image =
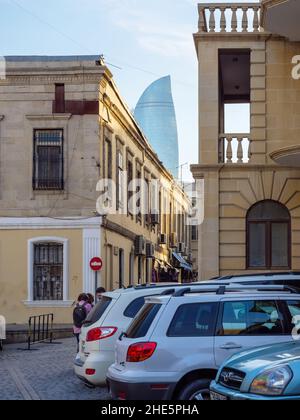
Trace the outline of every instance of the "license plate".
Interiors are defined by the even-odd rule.
[[[211,400],[220,400],[227,401],[228,399],[229,398],[221,394],[213,392],[211,392]]]

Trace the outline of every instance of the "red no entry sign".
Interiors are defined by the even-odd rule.
[[[94,271],[99,271],[101,270],[103,266],[103,262],[101,258],[97,257],[93,257],[95,258],[91,259],[90,264],[90,268]]]

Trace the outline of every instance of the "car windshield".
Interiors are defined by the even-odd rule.
[[[112,302],[111,298],[106,296],[102,296],[100,300],[88,315],[83,325],[87,326],[91,325],[95,323],[100,319],[107,309]]]

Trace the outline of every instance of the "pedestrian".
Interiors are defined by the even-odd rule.
[[[91,304],[89,303],[89,299],[88,295],[83,293],[84,294],[80,294],[77,300],[77,303],[74,309],[73,314],[73,324],[74,322],[73,331],[75,338],[76,336],[77,344],[77,354],[79,351],[79,339],[81,331],[82,326],[87,316],[91,310],[92,308]]]
[[[93,295],[89,293],[87,294],[88,298],[88,302],[92,307],[93,309],[94,305],[95,299]]]
[[[96,294],[96,300],[97,302],[100,301],[103,294],[107,292],[106,291],[105,288],[101,287],[99,287],[98,289],[97,287]]]

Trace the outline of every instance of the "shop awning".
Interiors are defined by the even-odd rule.
[[[180,268],[182,268],[188,271],[192,271],[192,265],[189,264],[180,254],[173,252],[173,257],[179,262],[180,266]]]

